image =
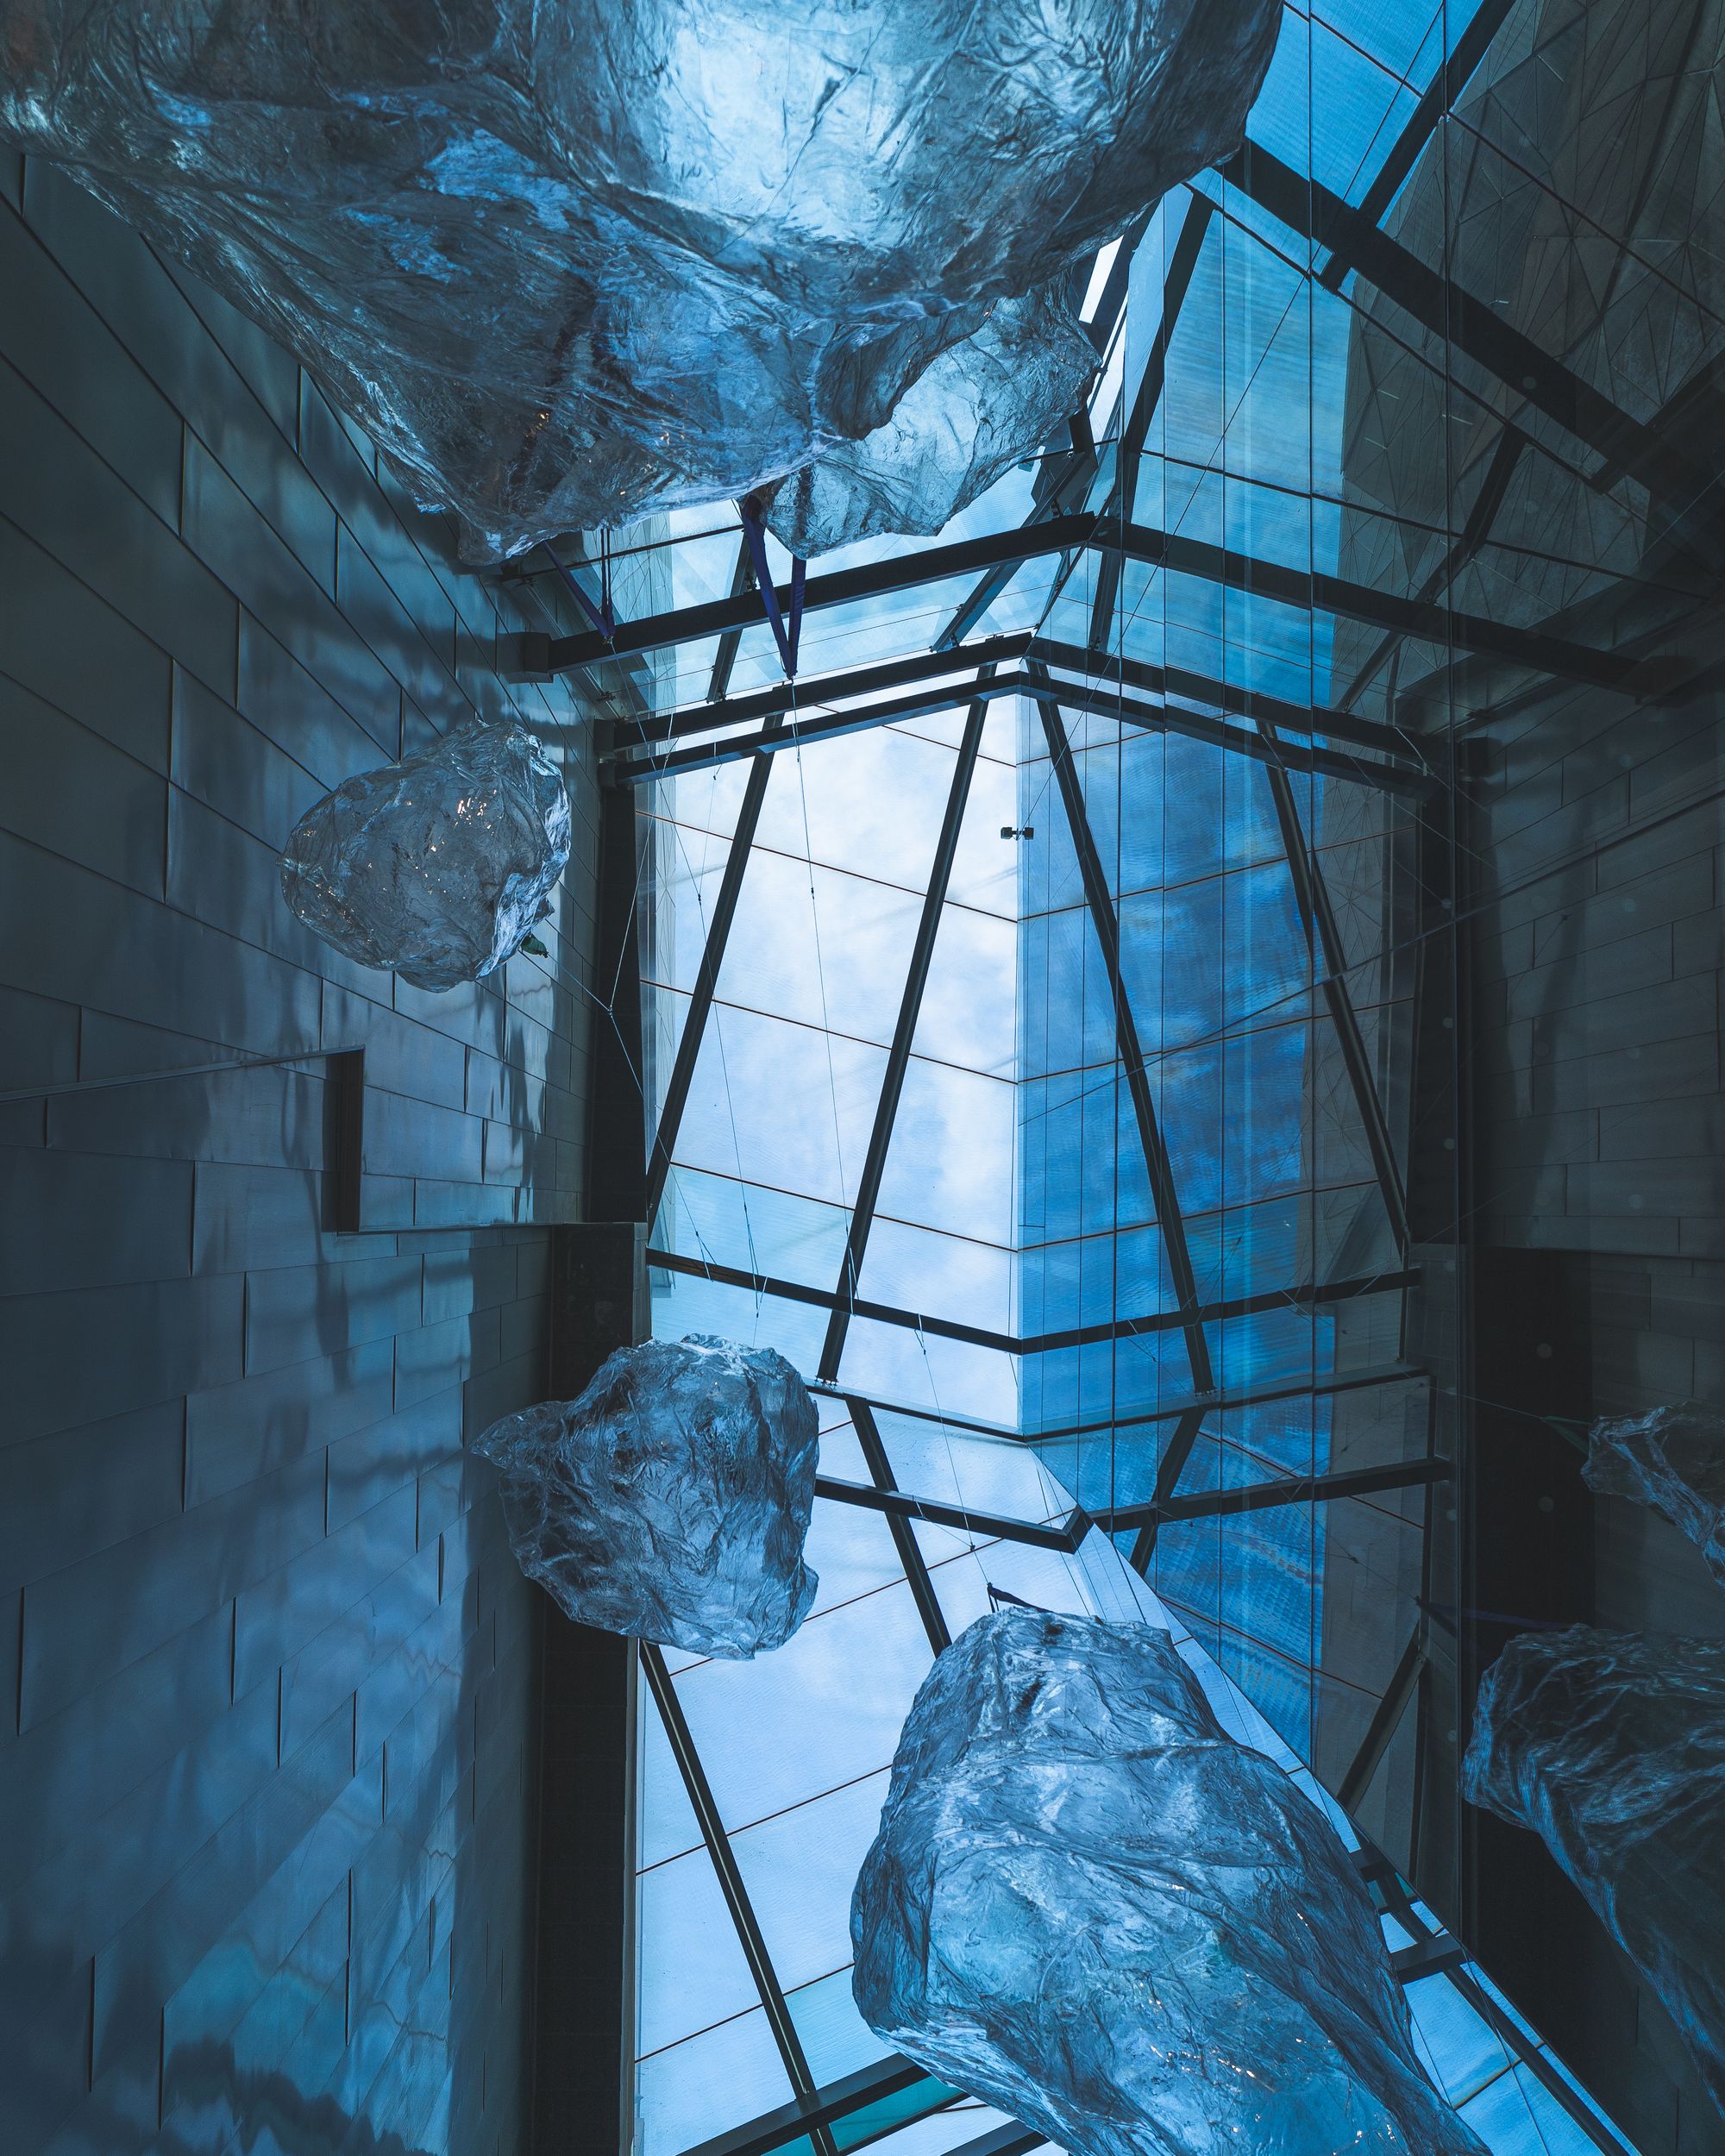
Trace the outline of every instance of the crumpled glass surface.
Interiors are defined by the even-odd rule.
[[[1628,1497],[1658,1511],[1697,1545],[1716,1579],[1725,1586],[1725,1415],[1697,1401],[1660,1407],[1641,1416],[1598,1421],[1591,1430],[1589,1455],[1583,1471],[1587,1484],[1598,1494]]]
[[[1484,2156],[1480,2143],[1424,2077],[1369,1894],[1327,1821],[1272,1763],[1226,1735],[1165,1633],[1012,1607],[975,1621],[937,1661],[905,1722],[878,1836],[860,1873],[851,1911],[856,2006],[876,2034],[940,2078],[1018,2117],[1076,2156]]]
[[[932,530],[1009,458],[1038,447],[1056,380],[1070,385],[1079,334],[1053,296],[1095,248],[1166,191],[1236,147],[1280,24],[1274,0],[561,0],[281,7],[268,0],[0,1],[0,137],[56,160],[295,350],[392,457],[424,501],[459,511],[473,555],[745,492],[836,457],[837,494],[808,525],[825,542],[872,529]],[[944,415],[907,417],[905,437],[872,439],[931,361],[969,340],[973,356],[946,370]],[[989,310],[1038,296],[1017,320]],[[950,454],[930,440],[942,423],[956,438]]]
[[[474,721],[452,731],[426,750],[345,780],[299,819],[282,854],[282,890],[292,911],[328,943],[361,964],[394,971],[417,987],[437,991],[485,976],[514,953],[549,908],[549,896],[568,862],[571,840],[570,807],[562,780],[536,737],[519,725]]]
[[[1514,1637],[1483,1679],[1464,1769],[1464,1790],[1471,1802],[1536,1833],[1670,2012],[1715,2103],[1725,2112],[1725,1640],[1613,1633],[1579,1626],[1559,1633],[1529,1633]]]
[[[678,1343],[654,1340],[614,1352],[577,1401],[545,1402],[492,1424],[471,1448],[501,1470],[505,1518],[518,1562],[579,1622],[704,1654],[738,1659],[784,1645],[803,1622],[819,1582],[801,1555],[813,1507],[819,1420],[803,1380],[777,1352],[693,1335]]]

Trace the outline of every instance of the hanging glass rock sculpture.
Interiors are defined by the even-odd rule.
[[[291,910],[328,943],[363,965],[391,970],[415,986],[436,991],[486,976],[514,953],[550,910],[549,896],[568,862],[571,840],[570,808],[563,782],[536,738],[520,726],[474,722],[452,731],[427,750],[346,780],[299,819],[282,855],[282,889]]]
[[[819,1583],[801,1555],[813,1507],[819,1428],[813,1403],[796,1370],[775,1352],[695,1335],[677,1343],[654,1340],[613,1353],[577,1401],[545,1402],[499,1420],[472,1448],[500,1469],[505,1520],[519,1564],[578,1622],[704,1654],[741,1659],[785,1644],[802,1623]]]
[[[1557,1633],[1527,1633],[1512,1639],[1481,1683],[1463,1783],[1469,1801],[1536,1833],[1670,2012],[1716,2104],[1725,2113],[1725,1640],[1621,1634],[1578,1626]]]
[[[1716,1578],[1725,1586],[1725,1416],[1696,1401],[1663,1407],[1639,1417],[1601,1420],[1593,1426],[1583,1477],[1596,1493],[1631,1498],[1659,1512],[1699,1548]]]
[[[1001,2109],[1078,2156],[1484,2156],[1478,2141],[1422,2074],[1371,1897],[1327,1820],[1274,1764],[1227,1736],[1165,1633],[1011,1607],[977,1620],[936,1662],[904,1725],[882,1819],[852,1897],[855,2000],[874,2032],[944,2081]]]
[[[0,139],[64,166],[154,242],[174,253],[298,355],[380,445],[423,501],[459,512],[474,555],[764,489],[793,473],[817,474],[771,521],[787,543],[813,549],[875,530],[931,532],[1074,410],[1096,357],[1069,306],[1095,251],[1175,185],[1237,147],[1280,26],[1274,0],[561,0],[278,7],[265,0],[0,0]],[[906,395],[949,356],[922,399]]]

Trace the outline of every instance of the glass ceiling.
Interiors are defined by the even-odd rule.
[[[1292,7],[1241,158],[1176,191],[1083,281],[1099,369],[1087,411],[933,541],[864,543],[815,563],[793,686],[750,588],[737,517],[709,508],[639,533],[618,553],[621,658],[580,634],[564,642],[603,713],[612,779],[635,789],[653,1326],[775,1346],[820,1389],[823,1479],[809,1551],[822,1583],[812,1620],[782,1651],[744,1665],[643,1651],[637,1915],[637,2150],[1007,2154],[1036,2139],[888,2058],[850,2002],[848,1904],[901,1723],[933,1653],[999,1596],[1170,1626],[1227,1719],[1329,1809],[1371,1879],[1433,2075],[1499,2156],[1626,2147],[1401,1882],[1421,1854],[1423,1620],[1456,1602],[1435,1389],[1409,1348],[1408,1313],[1457,1232],[1452,1194],[1408,1189],[1411,1161],[1452,1150],[1419,1071],[1451,1051],[1435,1031],[1450,736],[1471,704],[1527,678],[1618,679],[1551,596],[1584,597],[1650,499],[1628,464],[1595,471],[1597,525],[1536,557],[1481,478],[1514,410],[1520,467],[1552,488],[1597,458],[1580,398],[1552,423],[1542,370],[1458,299],[1460,272],[1410,207],[1476,169],[1540,16],[1533,0],[1455,8],[1333,0],[1308,15]],[[1390,403],[1434,398],[1425,496],[1389,473]]]

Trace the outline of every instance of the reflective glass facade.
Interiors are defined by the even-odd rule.
[[[1686,603],[1682,545],[1703,477],[1657,417],[1716,353],[1711,258],[1684,245],[1717,154],[1697,79],[1701,13],[1505,3],[1430,9],[1331,3],[1292,9],[1240,154],[1171,195],[1087,275],[1096,383],[1069,429],[932,542],[872,542],[815,564],[794,686],[753,605],[738,523],[716,510],[675,519],[637,557],[663,624],[625,662],[573,640],[610,709],[612,772],[637,803],[653,1326],[775,1345],[819,1389],[825,1418],[816,1614],[785,1651],[748,1667],[649,1656],[641,1709],[636,2106],[641,2156],[675,2156],[798,2101],[833,2115],[749,2146],[1017,2148],[1009,2127],[913,2075],[900,2087],[849,2001],[846,1907],[901,1720],[932,1654],[996,1596],[1170,1623],[1246,1729],[1364,1836],[1434,2073],[1495,2152],[1621,2145],[1475,1971],[1423,1972],[1399,1876],[1454,1877],[1457,1689],[1467,1622],[1454,1526],[1464,1203],[1456,923],[1471,887],[1454,793],[1484,717],[1634,681],[1640,633]]]

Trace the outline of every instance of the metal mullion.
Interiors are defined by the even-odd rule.
[[[1117,681],[1052,683],[1059,702],[1141,731],[1175,734],[1261,763],[1280,761],[1289,768],[1395,793],[1423,797],[1435,782],[1428,767],[1397,758],[1394,745],[1385,743],[1378,752],[1391,760],[1376,763],[1315,744],[1268,743],[1261,732],[1167,703],[1144,704],[1126,699]],[[607,778],[630,787],[814,744],[944,711],[960,701],[1035,692],[1036,684],[1027,674],[1012,674],[810,718],[789,727],[775,718],[761,731],[730,736],[649,757],[635,757],[630,746],[612,752],[605,761]]]
[[[1429,770],[1427,750],[1419,736],[1390,724],[1326,707],[1295,705],[1289,700],[1195,674],[1189,669],[1150,662],[1095,647],[1074,645],[1038,635],[1029,645],[1026,655],[1058,669],[1107,681],[1116,689],[1132,687],[1157,697],[1179,696],[1250,720],[1265,719],[1285,732],[1327,736]]]
[[[643,1640],[640,1645],[641,1659],[688,1796],[793,2089],[800,2100],[818,2099],[819,2091],[775,1971],[720,1815],[659,1645]],[[831,2136],[824,2124],[809,2128],[819,2156],[837,2156]]]
[[[860,1175],[837,1286],[837,1297],[821,1351],[817,1376],[828,1382],[836,1378],[885,1170],[887,1156],[905,1080],[987,715],[986,685],[979,681],[980,693],[969,708],[960,746],[864,1161]]]
[[[781,682],[748,694],[685,706],[645,722],[626,744],[630,747],[687,736],[795,711],[800,717],[844,701],[930,680],[963,675],[992,663],[1003,663],[1020,658],[1032,642],[1032,633],[1025,631],[987,637],[949,651],[925,651],[790,683]],[[952,683],[950,701],[962,703],[969,692],[963,681]]]
[[[1409,318],[1437,335],[1567,432],[1681,512],[1699,499],[1710,483],[1709,476],[1646,423],[1634,417],[1482,301],[1418,256],[1339,195],[1249,140],[1220,170],[1221,177],[1291,231],[1345,260]],[[1707,546],[1704,558],[1716,562],[1718,548]]]
[[[1364,1132],[1375,1173],[1398,1253],[1405,1253],[1410,1237],[1403,1184],[1383,1108],[1346,981],[1346,956],[1320,863],[1307,842],[1288,771],[1278,761],[1265,765],[1293,887],[1310,953],[1322,962],[1321,988]],[[1258,731],[1270,746],[1278,747],[1273,730],[1261,720]]]
[[[1354,1499],[1389,1491],[1423,1488],[1452,1478],[1453,1463],[1440,1456],[1373,1467],[1327,1471],[1308,1476],[1179,1495],[1095,1513],[1095,1524],[1112,1532],[1148,1524],[1170,1525],[1203,1519],[1221,1518],[1292,1505]]]
[[[832,1291],[651,1246],[643,1254],[648,1267],[704,1279],[823,1309],[845,1308],[854,1315],[1019,1357],[1182,1329],[1191,1322],[1219,1323],[1277,1310],[1325,1306],[1371,1294],[1399,1292],[1419,1285],[1422,1275],[1417,1266],[1327,1282],[1298,1283],[1200,1306],[1189,1313],[1180,1308],[1152,1312],[1042,1334],[1017,1336],[860,1298],[844,1298]]]
[[[1121,968],[1118,921],[1089,824],[1078,775],[1060,713],[1044,683],[1037,684],[1038,707],[1113,1003],[1117,1053],[1123,1065],[1133,1106],[1154,1207],[1178,1305],[1186,1315],[1183,1329],[1194,1390],[1204,1393],[1214,1388],[1214,1374],[1201,1321],[1195,1316],[1199,1297],[1170,1161],[1160,1130]]]
[[[877,1471],[871,1458],[869,1468],[877,1479],[869,1486],[824,1476],[817,1477],[817,1496],[877,1512],[904,1523],[917,1520],[995,1539],[1014,1541],[1073,1554],[1090,1523],[1088,1516],[1076,1507],[1061,1524],[1040,1523],[988,1514],[900,1491],[892,1485],[890,1467],[885,1464]],[[890,1478],[885,1482],[878,1478],[883,1471]]]
[[[1236,1388],[1220,1388],[1213,1398],[1178,1400],[1151,1409],[1138,1410],[1089,1423],[1059,1426],[1031,1432],[1008,1432],[1016,1442],[1037,1446],[1112,1430],[1182,1420],[1189,1413],[1220,1413],[1301,1396],[1328,1396],[1340,1393],[1426,1380],[1430,1374],[1420,1366],[1398,1363],[1268,1380]],[[949,1420],[957,1427],[969,1427],[957,1417],[907,1407],[896,1412],[922,1415],[932,1420]]]
[[[1540,2046],[1540,2040],[1535,2033],[1523,2028],[1485,1992],[1465,1967],[1453,1965],[1444,1971],[1447,1980],[1470,2007],[1493,2031],[1515,2061],[1524,2065],[1596,2147],[1612,2156],[1623,2156],[1624,2142],[1584,2101]],[[1377,1846],[1362,1838],[1363,1847],[1355,1858],[1364,1877],[1377,1882],[1392,1914],[1420,1941],[1437,1942],[1453,1939],[1446,1930],[1433,1933],[1418,1911],[1397,1867]]]
[[[885,1514],[897,1553],[933,1653],[938,1657],[952,1642],[927,1566],[909,1518],[890,1508]],[[852,1421],[877,1494],[896,1493],[894,1471],[871,1411],[861,1403],[852,1407]]]
[[[725,698],[743,632],[740,627],[726,631],[720,637],[709,681],[707,700],[711,703]],[[730,596],[734,599],[744,596],[753,586],[755,581],[751,554],[746,535],[740,537]]]
[[[1208,197],[1195,191],[1190,197],[1164,283],[1161,318],[1120,442],[1114,487],[1104,511],[1130,517],[1136,486],[1138,463],[1165,385],[1168,351],[1215,207]],[[1121,556],[1108,553],[1098,564],[1090,637],[1091,645],[1106,648],[1119,589]]]
[[[1411,116],[1391,146],[1358,204],[1359,214],[1378,225],[1424,147],[1465,88],[1508,16],[1514,0],[1483,0],[1421,99]],[[1327,265],[1317,281],[1328,290],[1338,291],[1352,265],[1338,255]]]
[[[790,724],[775,718],[761,731],[668,752],[652,758],[627,759],[625,751],[607,763],[607,777],[625,785],[640,784],[687,771],[711,768],[747,758],[795,749],[948,711],[959,703],[1001,697],[1016,692],[1019,683],[1016,676],[936,687],[878,705],[800,719]]]
[[[1415,1624],[1353,1758],[1335,1791],[1338,1801],[1350,1814],[1363,1796],[1388,1749],[1418,1688],[1427,1663],[1422,1620]]]
[[[684,2156],[768,2156],[804,2139],[815,2126],[839,2122],[922,2082],[946,2091],[927,2116],[958,2100],[958,2096],[912,2062],[892,2053],[888,2058],[823,2087],[813,2099],[800,2099],[706,2140],[684,2152]]]
[[[1116,549],[1157,567],[1264,597],[1302,611],[1320,611],[1416,638],[1487,655],[1531,671],[1632,693],[1642,661],[1624,652],[1603,649],[1359,584],[1324,572],[1299,570],[1205,542],[1141,525],[1111,523],[1099,511],[1066,513],[1006,532],[924,549],[807,579],[804,612],[912,590],[990,562],[1007,562],[1088,548]],[[756,592],[618,624],[610,645],[595,632],[546,641],[542,665],[556,673],[708,636],[765,618]]]
[[[713,998],[773,764],[771,758],[757,758],[750,771],[660,1117],[647,1172],[645,1217],[650,1227],[662,1198]]]
[[[814,1383],[815,1396],[848,1405],[856,1400],[876,1411],[973,1433],[1019,1447],[1033,1447],[1118,1429],[1177,1421],[1195,1409],[1206,1413],[1218,1413],[1304,1395],[1320,1396],[1427,1380],[1429,1373],[1420,1366],[1398,1363],[1268,1379],[1234,1388],[1223,1388],[1207,1399],[1180,1398],[1151,1408],[1029,1432],[979,1420],[963,1413]]]
[[[1195,1406],[1182,1415],[1174,1434],[1159,1460],[1150,1516],[1141,1526],[1129,1557],[1130,1564],[1142,1576],[1145,1574],[1153,1554],[1161,1519],[1161,1508],[1172,1496],[1200,1434],[1206,1408]]]

